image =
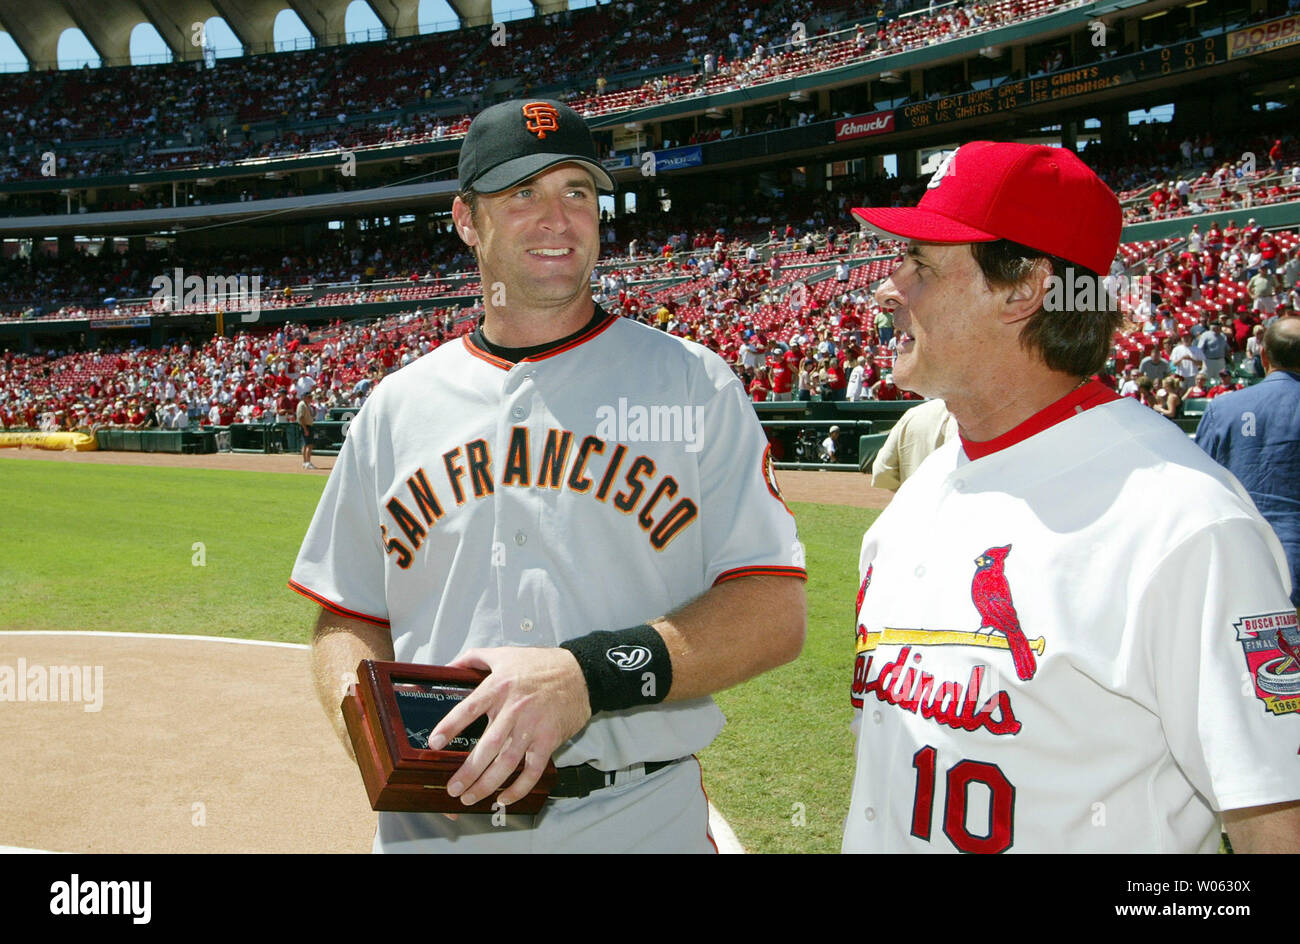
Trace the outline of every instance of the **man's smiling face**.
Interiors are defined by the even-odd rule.
[[[505,308],[524,310],[563,308],[589,292],[589,277],[597,259],[599,248],[597,189],[589,171],[577,164],[561,164],[505,191],[478,195],[475,214],[458,198],[452,212],[463,240],[477,250],[485,299],[496,298],[497,282],[504,288]]]

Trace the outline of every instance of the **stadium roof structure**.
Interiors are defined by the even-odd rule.
[[[346,11],[352,0],[41,0],[0,0],[0,28],[9,33],[33,69],[56,68],[58,39],[68,28],[79,28],[105,65],[131,65],[130,40],[133,29],[144,21],[153,25],[176,60],[197,60],[203,56],[198,25],[214,17],[222,17],[248,53],[274,52],[273,32],[276,16],[287,7],[300,18],[319,47],[344,43]],[[415,35],[418,31],[418,0],[368,0],[368,4],[392,37]],[[447,0],[466,27],[493,23],[491,0]],[[567,10],[567,0],[532,0],[537,14]]]

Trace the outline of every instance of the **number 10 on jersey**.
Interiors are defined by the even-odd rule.
[[[952,845],[961,852],[990,854],[1003,852],[1012,847],[1015,788],[995,764],[963,759],[949,768],[943,778],[942,831]],[[911,835],[930,843],[938,779],[936,775],[936,748],[927,745],[912,756],[916,778]],[[966,824],[972,784],[981,784],[988,789],[987,827],[983,836],[972,833]]]

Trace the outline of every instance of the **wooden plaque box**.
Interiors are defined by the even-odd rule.
[[[362,660],[357,669],[358,681],[343,699],[341,708],[373,810],[400,812],[492,813],[499,792],[469,807],[446,793],[446,784],[465,759],[486,726],[486,718],[481,716],[441,751],[424,748],[432,728],[487,675],[477,670],[368,660]],[[544,775],[528,796],[508,807],[508,813],[536,814],[545,802],[557,776],[554,764],[549,762]]]

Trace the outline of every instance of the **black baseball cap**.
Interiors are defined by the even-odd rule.
[[[459,187],[482,193],[495,193],[517,185],[556,165],[573,162],[582,163],[592,172],[598,189],[608,192],[615,191],[614,182],[599,161],[591,134],[582,118],[570,108],[558,102],[542,99],[521,99],[497,104],[483,111],[473,120],[461,147],[458,170]]]

